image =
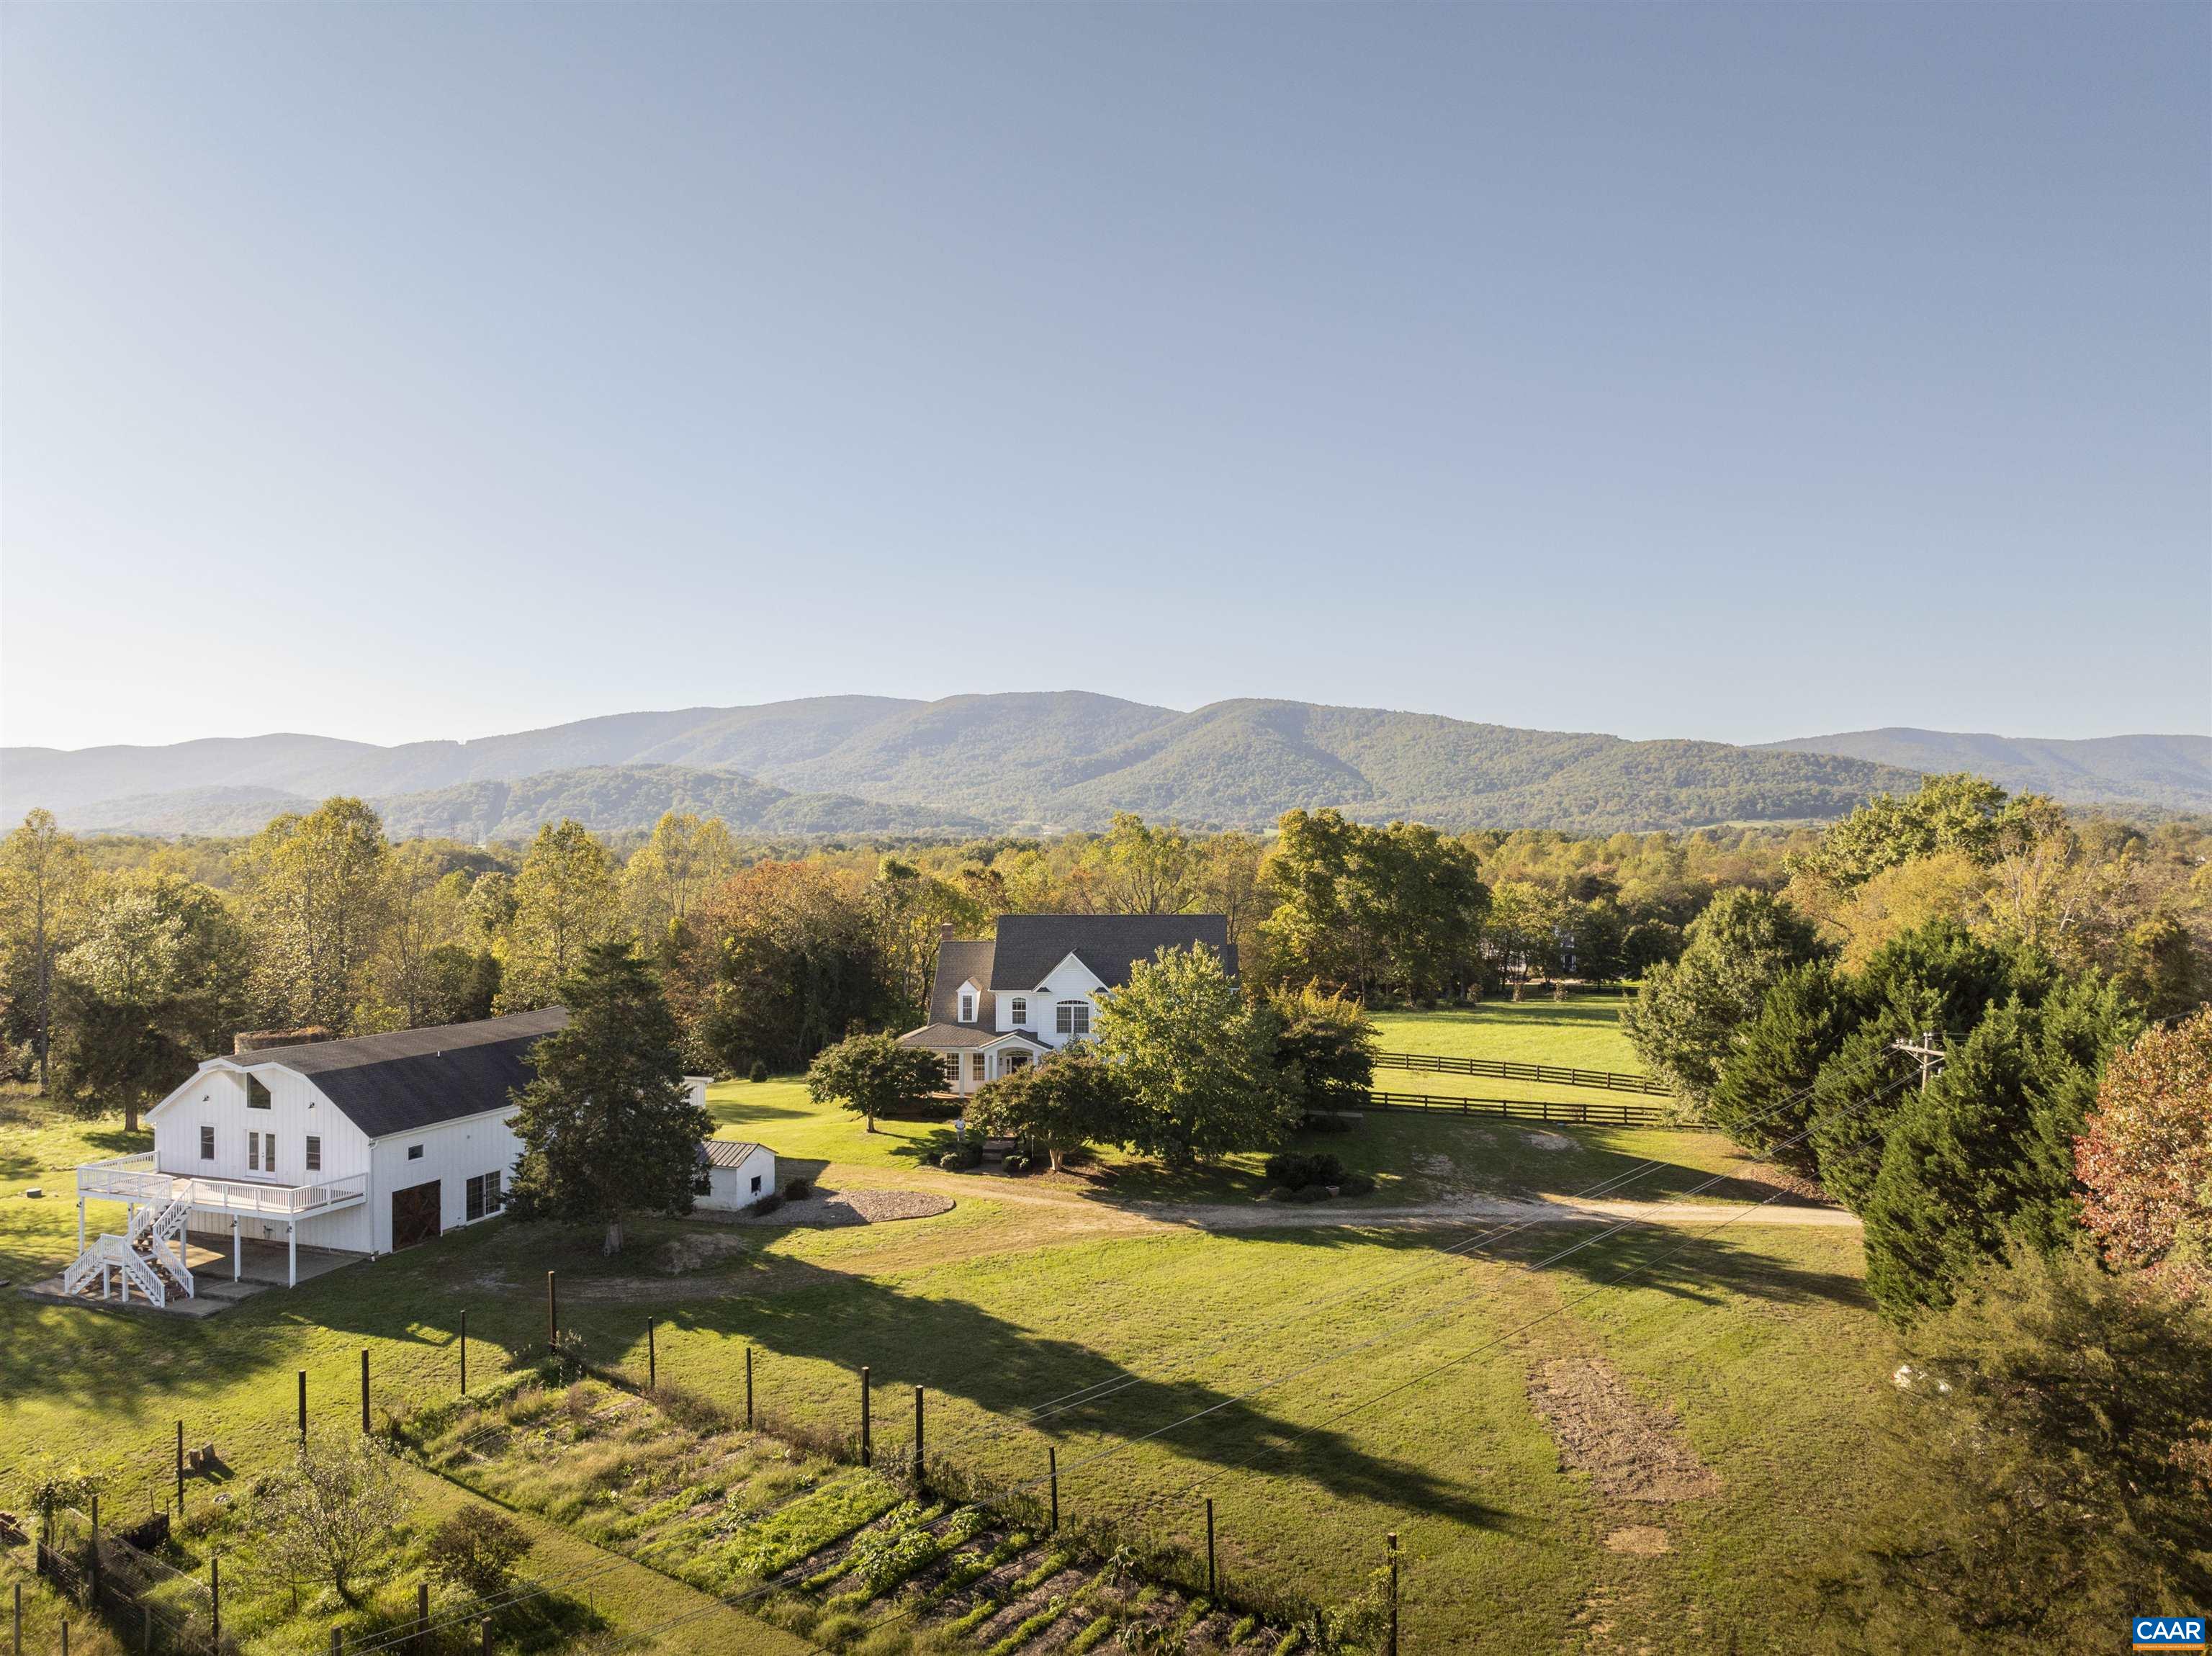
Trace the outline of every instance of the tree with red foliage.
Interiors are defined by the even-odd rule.
[[[2212,1293],[2212,1010],[2173,1026],[2151,1028],[2112,1059],[2102,1079],[2097,1107],[2075,1144],[2076,1176],[2086,1188],[2082,1217],[2112,1266],[2148,1270],[2185,1296]]]

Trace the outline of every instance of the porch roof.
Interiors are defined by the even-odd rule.
[[[1010,1042],[1018,1043],[1044,1050],[1051,1050],[1046,1043],[1026,1030],[997,1031],[981,1026],[939,1021],[911,1030],[897,1037],[900,1045],[937,1050],[973,1049],[982,1050]]]

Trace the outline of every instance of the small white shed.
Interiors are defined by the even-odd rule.
[[[695,1206],[703,1210],[731,1211],[742,1210],[777,1189],[775,1152],[758,1143],[714,1139],[702,1143],[702,1156],[703,1184],[697,1195]]]

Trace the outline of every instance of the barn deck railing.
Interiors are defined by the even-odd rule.
[[[159,1171],[153,1151],[81,1165],[76,1170],[78,1196],[131,1202],[166,1204],[186,1197],[194,1209],[291,1219],[331,1210],[365,1200],[367,1174],[358,1174],[302,1186],[198,1177]]]

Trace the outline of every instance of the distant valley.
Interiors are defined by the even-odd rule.
[[[1923,770],[1969,769],[2079,803],[2212,810],[2212,737],[2152,735],[2063,743],[1890,729],[1754,746],[1528,730],[1401,712],[1254,699],[1220,702],[1186,713],[1079,691],[961,696],[928,702],[864,695],[616,715],[470,742],[424,742],[391,747],[289,733],[146,747],[0,749],[0,811],[11,820],[40,804],[79,829],[223,835],[252,831],[271,816],[337,792],[373,799],[396,834],[507,840],[567,815],[603,831],[647,827],[667,809],[721,816],[743,832],[778,835],[1044,831],[1099,826],[1117,809],[1211,826],[1264,827],[1291,806],[1336,805],[1361,818],[1413,817],[1449,828],[1543,826],[1590,832],[1834,818],[1876,791],[1911,788]]]

